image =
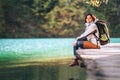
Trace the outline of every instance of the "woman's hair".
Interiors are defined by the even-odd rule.
[[[86,24],[86,19],[89,14],[91,16],[93,21],[95,21],[96,17],[92,14],[90,13],[86,15],[85,18],[85,22]]]

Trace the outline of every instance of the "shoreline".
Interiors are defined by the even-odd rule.
[[[72,61],[72,57],[63,57],[59,58],[49,58],[45,59],[47,58],[43,59],[29,59],[17,60],[7,61],[9,62],[5,61],[6,62],[2,61],[2,63],[0,60],[1,64],[0,62],[0,68],[10,68],[21,67],[34,66],[40,66],[45,65],[43,66],[52,65],[57,65],[68,64]]]

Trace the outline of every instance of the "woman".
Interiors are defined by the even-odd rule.
[[[96,38],[99,38],[99,33],[97,27],[95,23],[96,19],[95,16],[94,16],[91,14],[87,14],[85,18],[85,25],[86,27],[85,32],[78,37],[76,39],[73,43],[74,51],[74,59],[72,63],[70,65],[71,67],[77,65],[79,65],[78,60],[76,53],[76,51],[78,48],[87,49],[99,49],[100,47],[100,43],[98,39]]]

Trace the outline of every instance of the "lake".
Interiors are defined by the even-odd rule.
[[[27,59],[26,58],[32,59],[36,58],[35,59],[56,58],[65,58],[72,57],[73,55],[72,43],[74,40],[74,38],[40,38],[38,39],[0,39],[0,59],[25,59],[23,58]],[[111,38],[111,43],[118,43],[120,42],[120,38]]]
[[[71,68],[68,66],[72,59],[73,55],[72,43],[74,40],[74,38],[43,38],[27,39],[23,38],[25,39],[0,39],[0,80],[85,80],[86,73],[84,68],[80,68],[79,66],[72,68]],[[120,43],[120,38],[111,38],[111,43]]]
[[[21,58],[37,58],[41,59],[46,58],[54,58],[67,57],[71,57],[72,55],[72,43],[74,39],[70,38],[72,39],[66,38],[44,38],[40,39],[1,39],[0,42],[0,52],[1,56],[0,57],[5,59],[6,57],[6,59],[9,58],[7,59],[14,58],[18,59]],[[10,56],[7,56],[8,55]]]

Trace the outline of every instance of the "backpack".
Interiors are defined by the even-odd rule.
[[[109,31],[105,21],[98,20],[98,21],[95,22],[95,23],[97,26],[99,32],[99,36],[98,40],[99,40],[101,45],[104,45],[109,43],[110,41]]]

